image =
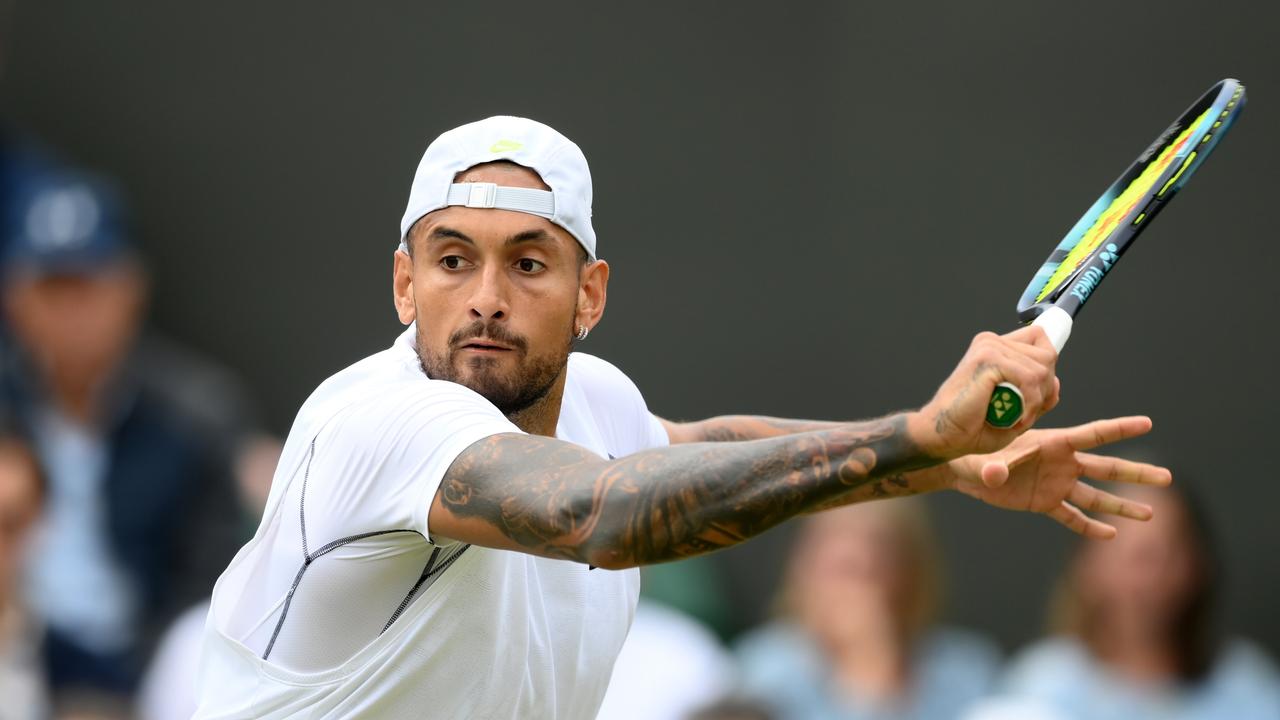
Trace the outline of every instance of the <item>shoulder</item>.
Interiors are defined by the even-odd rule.
[[[290,434],[309,440],[323,434],[338,445],[359,445],[382,446],[412,439],[426,431],[442,439],[451,435],[471,436],[474,428],[484,426],[492,431],[517,431],[493,404],[471,389],[456,383],[428,378],[422,371],[412,347],[404,344],[403,337],[393,347],[365,358],[338,372],[321,383],[302,406]]]
[[[967,629],[945,626],[931,629],[921,642],[921,650],[929,658],[942,665],[994,673],[1001,662],[1002,654],[998,646],[985,636]]]
[[[789,621],[774,621],[747,633],[735,643],[733,650],[742,666],[744,674],[751,678],[773,675],[790,670],[798,670],[803,673],[823,665],[819,648],[801,628]]]
[[[931,693],[936,697],[944,697],[967,702],[988,692],[996,684],[1003,656],[995,644],[980,634],[967,630],[951,627],[938,627],[929,631],[916,646],[915,671],[926,679],[921,683],[932,688]]]
[[[1226,642],[1220,652],[1210,675],[1210,684],[1229,691],[1235,697],[1270,701],[1273,711],[1280,713],[1280,670],[1273,659],[1259,646],[1251,641],[1237,638]]]
[[[1015,655],[1009,666],[1004,679],[1006,689],[1016,694],[1053,694],[1058,690],[1080,685],[1088,674],[1092,663],[1084,646],[1076,639],[1064,637],[1057,637],[1039,641]]]
[[[425,375],[411,346],[405,345],[402,338],[391,347],[362,359],[329,377],[316,388],[304,403],[298,418],[324,421],[341,414],[375,413],[390,418],[400,411],[436,405],[466,406],[485,413],[502,415],[489,401],[469,388],[449,381],[432,379]]]
[[[642,394],[633,381],[621,370],[611,363],[596,356],[576,352],[569,355],[568,370],[561,417],[563,427],[583,419],[602,433],[611,454],[620,457],[637,451],[668,444],[665,430],[650,412]]]
[[[631,379],[613,363],[596,356],[580,352],[574,352],[569,355],[568,366],[569,377],[585,389],[596,392],[630,393],[639,394],[639,390]]]

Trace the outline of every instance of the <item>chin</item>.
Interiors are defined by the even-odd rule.
[[[458,382],[493,402],[507,395],[514,384],[508,373],[501,372],[497,366],[499,362],[495,359],[478,359],[465,363],[456,369],[455,376]]]

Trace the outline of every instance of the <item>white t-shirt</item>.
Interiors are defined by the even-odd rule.
[[[429,534],[428,511],[445,471],[466,447],[492,434],[521,432],[488,401],[462,385],[427,378],[419,366],[412,326],[389,348],[327,379],[304,404],[288,437],[261,525],[216,584],[205,632],[198,718],[364,718],[394,720],[414,718],[594,718],[634,613],[639,587],[639,571],[591,570],[584,564],[460,544]],[[595,357],[575,352],[570,358],[557,436],[606,457],[618,457],[669,442],[661,424],[649,413],[635,385],[615,367]]]

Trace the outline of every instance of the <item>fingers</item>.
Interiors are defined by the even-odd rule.
[[[1153,511],[1149,505],[1115,495],[1078,481],[1068,495],[1067,500],[1077,508],[1083,511],[1115,515],[1132,519],[1146,521],[1152,517]]]
[[[930,449],[940,458],[956,457],[976,452],[990,452],[1006,445],[1026,430],[1056,403],[1057,394],[1054,373],[1056,353],[1041,342],[1042,331],[1038,329],[1007,337],[988,332],[977,334],[960,363],[922,410],[915,432],[922,446]],[[985,423],[995,388],[999,383],[1009,383],[1017,388],[1022,398],[1022,413],[1012,428],[1001,428]],[[993,411],[1008,421],[1007,407],[1000,403]]]
[[[1080,474],[1096,480],[1157,486],[1162,487],[1169,485],[1172,481],[1172,475],[1168,469],[1154,465],[1087,453],[1077,452],[1076,459],[1080,467]]]
[[[1056,375],[1053,379],[1053,391],[1049,398],[1046,399],[1045,404],[1045,408],[1046,412],[1057,406],[1060,400],[1060,389],[1061,385],[1060,380]]]
[[[1012,429],[1018,432],[1024,431],[1051,408],[1054,400],[1055,391],[1052,356],[1047,359],[1042,352],[1027,351],[1030,346],[1004,342],[996,345],[987,351],[989,365],[995,370],[998,380],[1013,383],[1022,392],[1025,412],[1024,416]]]
[[[982,464],[980,471],[980,477],[983,483],[987,488],[994,489],[999,487],[1007,481],[1010,475],[1009,465],[1005,461],[999,460],[990,460]]]
[[[1152,422],[1148,416],[1130,416],[1127,417],[1099,420],[1066,429],[1068,444],[1076,451],[1087,450],[1106,444],[1143,435],[1151,430]]]
[[[1060,505],[1046,513],[1053,519],[1074,532],[1088,538],[1098,540],[1108,540],[1115,537],[1117,530],[1112,526],[1088,517],[1078,508],[1064,500]]]
[[[1034,325],[1027,325],[1009,333],[1004,336],[1008,339],[1029,344],[1044,349],[1050,350],[1055,358],[1058,354],[1047,334],[1041,327]]]

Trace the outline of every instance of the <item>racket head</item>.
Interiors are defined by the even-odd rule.
[[[1119,258],[1159,212],[1185,184],[1223,137],[1245,106],[1245,87],[1235,79],[1224,79],[1216,84],[1195,102],[1142,153],[1099,198],[1068,232],[1034,276],[1019,300],[1017,310],[1021,321],[1029,323],[1051,306],[1057,305],[1074,317]]]

